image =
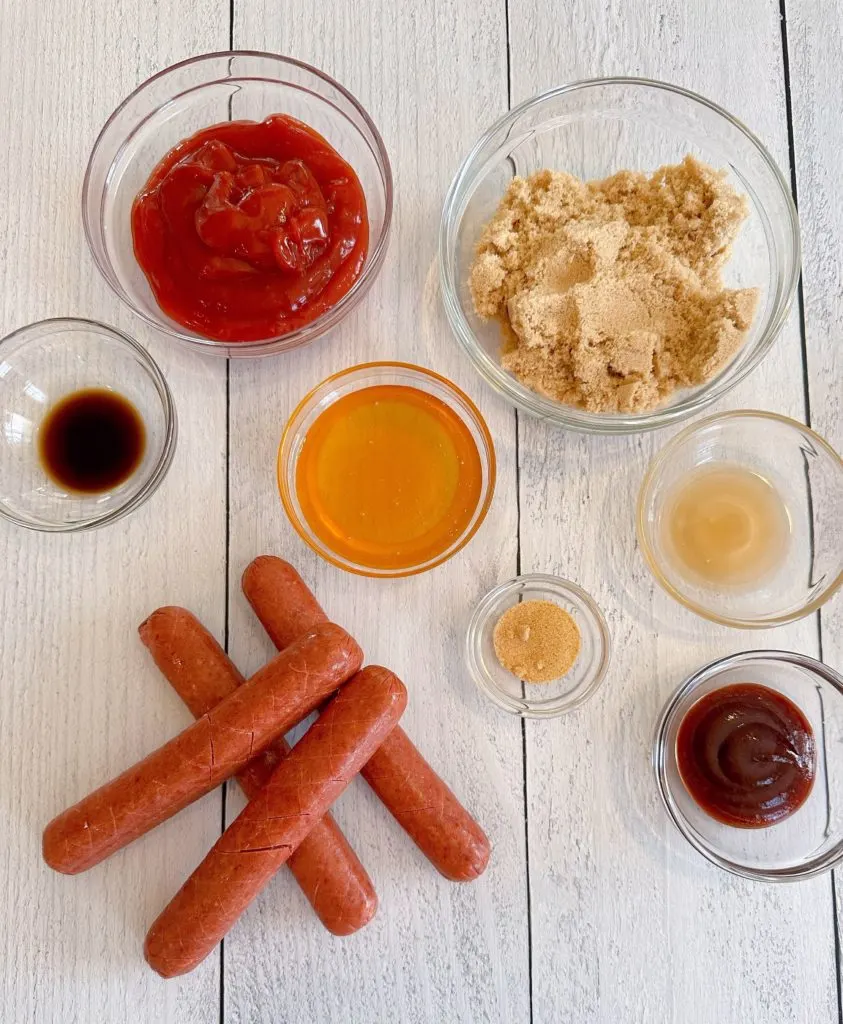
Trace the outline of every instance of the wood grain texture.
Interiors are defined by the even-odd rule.
[[[831,0],[806,0],[788,5],[787,18],[796,176],[803,244],[803,287],[811,425],[839,452],[843,452],[843,217],[840,189],[841,129],[843,122],[843,82],[838,69],[843,48],[843,10]],[[843,597],[840,593],[819,611],[822,660],[843,672]],[[833,875],[837,893],[838,929],[843,928],[843,895],[839,868]]]
[[[837,1021],[833,921],[828,878],[775,889],[730,877],[694,854],[668,822],[656,795],[650,762],[652,735],[659,708],[684,676],[717,655],[766,646],[818,654],[815,616],[787,628],[749,634],[705,624],[656,589],[636,548],[633,502],[647,462],[675,431],[622,439],[576,437],[521,419],[522,570],[556,572],[575,580],[592,593],[606,614],[614,642],[613,660],[600,696],[580,713],[553,723],[527,723],[529,837],[533,950],[533,1020],[539,1024],[565,1019],[581,1023],[650,1020],[699,1023]],[[625,4],[520,0],[510,4],[512,103],[554,85],[601,74],[635,74],[667,80],[699,91],[732,111],[760,135],[787,173],[788,152],[778,5],[764,0],[737,5],[630,2]],[[768,358],[719,407],[769,408],[803,419],[802,364],[797,320],[793,316]]]
[[[52,815],[162,742],[190,720],[134,635],[138,624],[157,604],[184,603],[222,639],[228,586],[232,656],[248,674],[273,653],[239,591],[240,572],[259,551],[277,552],[296,563],[329,612],[408,685],[411,703],[402,724],[487,830],[494,845],[491,867],[480,881],[459,887],[437,876],[364,784],[354,783],[335,814],[377,884],[381,907],[372,925],[342,940],[325,933],[289,877],[278,876],[225,941],[223,1019],[229,1024],[516,1023],[779,1024],[838,1021],[830,879],[768,888],[728,877],[694,854],[666,821],[655,792],[648,756],[656,714],[680,678],[714,656],[763,645],[819,653],[817,617],[774,631],[746,635],[698,621],[654,587],[635,546],[632,508],[644,467],[673,431],[627,439],[596,439],[566,434],[522,417],[517,454],[514,414],[480,383],[454,343],[442,311],[434,256],[439,214],[449,178],[479,133],[512,103],[560,82],[609,73],[653,75],[699,90],[747,121],[787,171],[788,144],[778,2],[610,0],[374,0],[363,9],[351,0],[235,0],[234,45],[290,53],[333,74],[363,101],[384,135],[396,178],[395,224],[388,260],[367,299],[337,331],[303,351],[231,367],[230,556],[226,572],[226,364],[182,352],[118,307],[86,253],[78,210],[82,176],[92,140],[114,106],[147,75],[183,57],[228,45],[227,1],[68,0],[56,14],[49,4],[0,2],[0,133],[8,150],[0,192],[0,334],[44,316],[83,314],[115,323],[148,345],[170,381],[181,420],[178,450],[168,479],[143,510],[89,536],[51,537],[0,526],[0,814],[6,826],[0,857],[0,890],[7,924],[0,939],[0,1019],[18,1024],[113,1022],[213,1024],[220,1019],[220,957],[214,956],[193,975],[164,984],[141,961],[143,932],[219,834],[221,797],[213,793],[88,875],[68,879],[49,872],[40,859],[40,830]],[[480,534],[451,563],[419,578],[389,582],[352,578],[319,561],[291,532],[277,498],[273,461],[283,422],[302,394],[330,372],[375,357],[417,361],[449,375],[478,401],[494,435],[500,469],[495,504]],[[526,728],[532,975],[531,986],[521,726],[477,696],[462,666],[465,622],[478,595],[516,572],[516,458],[520,463],[523,571],[555,571],[581,582],[605,609],[615,654],[602,692],[578,715]],[[787,6],[795,156],[804,247],[808,384],[813,426],[843,450],[843,357],[839,170],[843,15],[834,0],[792,0]],[[765,363],[722,404],[805,415],[799,330],[795,315]],[[821,612],[823,657],[843,669],[843,597]],[[243,806],[239,794],[228,792],[228,820]]]
[[[369,660],[393,669],[407,685],[411,702],[401,724],[490,835],[494,850],[487,874],[472,884],[456,885],[438,876],[363,783],[356,782],[335,808],[336,817],[375,882],[381,905],[374,921],[359,933],[339,941],[324,932],[288,879],[278,877],[224,942],[226,1020],[246,1024],[275,1021],[352,1024],[527,1021],[529,1005],[521,734],[518,722],[498,714],[477,695],[463,667],[462,639],[471,606],[488,587],[515,574],[516,532],[514,421],[511,411],[480,387],[449,333],[438,294],[435,254],[440,210],[449,179],[483,123],[488,123],[506,104],[506,47],[503,3],[498,1],[401,3],[379,0],[362,9],[350,0],[331,3],[237,1],[234,39],[236,47],[260,47],[294,55],[332,74],[361,100],[384,135],[396,183],[394,232],[384,269],[363,305],[333,334],[284,358],[231,366],[231,650],[246,672],[271,651],[239,592],[239,578],[249,559],[266,550],[292,560],[332,616],[352,631],[365,648]],[[294,537],[281,508],[274,479],[275,454],[283,423],[302,394],[330,373],[368,359],[396,358],[436,367],[477,398],[498,443],[499,475],[495,504],[478,537],[450,563],[422,576],[392,582],[354,578],[321,562]]]
[[[0,941],[0,1017],[11,1024],[88,1024],[98,1022],[209,1024],[218,1020],[218,957],[190,978],[166,987],[143,963],[142,946],[146,928],[219,833],[220,794],[211,795],[98,869],[74,879],[47,870],[40,856],[41,829],[54,814],[164,741],[189,722],[188,714],[157,671],[135,635],[139,622],[157,605],[174,600],[191,608],[220,635],[224,614],[225,364],[202,362],[149,331],[118,305],[87,256],[79,211],[82,179],[90,147],[105,119],[125,95],[152,72],[187,55],[226,44],[228,3],[200,0],[186,7],[174,0],[99,2],[69,1],[61,5],[1,4],[0,128],[6,152],[0,194],[0,334],[46,316],[82,314],[116,324],[149,346],[171,384],[181,424],[178,448],[168,479],[143,509],[114,525],[84,536],[46,536],[0,524],[0,689],[0,814],[4,823],[0,862],[0,892],[4,924]]]

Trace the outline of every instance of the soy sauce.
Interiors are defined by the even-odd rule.
[[[94,494],[109,491],[126,481],[139,466],[145,450],[146,434],[144,423],[134,406],[120,394],[102,388],[88,388],[66,395],[50,410],[39,430],[39,446],[41,462],[48,475],[60,486],[79,493]]]

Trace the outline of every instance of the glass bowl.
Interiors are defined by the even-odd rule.
[[[94,145],[85,175],[82,204],[85,233],[96,265],[110,287],[133,312],[164,333],[196,349],[226,356],[254,356],[288,350],[307,344],[337,325],[362,299],[381,268],[386,251],[392,213],[393,197],[391,169],[382,139],[368,114],[354,97],[330,77],[303,62],[277,55],[246,50],[202,55],[171,66],[143,83],[110,116]],[[134,256],[130,219],[133,201],[162,157],[185,138],[210,125],[232,119],[261,120],[274,113],[287,113],[301,120],[323,135],[357,172],[367,200],[370,233],[369,252],[361,274],[346,295],[314,321],[295,331],[255,342],[226,343],[205,338],[178,324],[161,311]]]
[[[557,717],[577,708],[592,696],[606,675],[610,654],[610,636],[603,615],[591,597],[575,583],[550,575],[532,574],[520,576],[493,589],[482,598],[471,616],[466,635],[466,654],[469,671],[476,684],[499,708],[525,718],[548,718]],[[546,600],[557,604],[572,617],[580,632],[581,647],[573,666],[563,677],[546,684],[526,684],[499,663],[494,650],[493,634],[496,623],[507,609],[525,600]]]
[[[47,532],[76,532],[106,525],[137,509],[155,492],[167,473],[175,451],[177,434],[176,410],[167,383],[153,359],[135,340],[108,326],[90,320],[57,318],[41,321],[15,331],[0,341],[0,405],[3,427],[0,437],[0,515],[16,525]],[[79,494],[65,489],[46,474],[39,457],[38,428],[55,402],[69,393],[92,386],[117,392],[133,404],[145,425],[146,441],[140,466],[123,482],[109,491],[93,494]]]
[[[722,658],[700,669],[684,681],[665,706],[658,723],[652,756],[658,788],[669,816],[689,843],[712,863],[741,876],[768,881],[791,881],[811,877],[833,868],[843,857],[843,676],[808,656],[779,651],[753,651]],[[785,696],[798,706],[811,724],[816,744],[817,771],[810,794],[803,805],[787,819],[765,828],[740,828],[722,824],[705,813],[687,792],[677,768],[676,743],[679,727],[686,713],[697,700],[720,687],[742,682],[759,683]]]
[[[495,450],[489,430],[480,412],[470,398],[450,381],[429,369],[405,363],[384,361],[357,365],[330,376],[307,394],[292,413],[283,432],[277,457],[277,477],[282,504],[296,532],[313,550],[327,561],[349,572],[372,577],[404,577],[424,572],[448,560],[468,543],[484,521],[493,497],[496,474]],[[296,474],[297,462],[308,430],[326,408],[346,395],[376,385],[399,385],[422,390],[443,402],[465,423],[476,445],[481,465],[481,485],[476,508],[461,535],[444,551],[422,563],[396,568],[377,568],[354,562],[325,545],[312,529],[303,513],[296,491]]]
[[[763,145],[746,127],[714,103],[678,87],[641,78],[610,78],[585,81],[558,88],[523,103],[499,120],[478,140],[455,176],[444,204],[439,241],[439,265],[445,310],[458,341],[484,379],[506,399],[524,411],[567,428],[596,433],[628,433],[654,428],[692,416],[725,394],[756,367],[770,349],[784,322],[796,290],[800,267],[800,242],[797,215],[785,178]],[[745,344],[732,362],[707,384],[677,393],[661,408],[641,414],[593,413],[564,404],[530,390],[500,366],[501,331],[498,322],[482,322],[475,313],[467,285],[477,241],[512,178],[547,168],[562,170],[586,180],[601,179],[624,168],[650,172],[665,164],[678,163],[688,153],[711,165],[728,169],[728,181],[748,199],[750,212],[734,244],[732,257],[723,273],[727,287],[762,287],[759,307]]]
[[[712,416],[684,429],[665,446],[651,463],[640,489],[637,508],[637,533],[642,553],[657,582],[674,598],[699,615],[725,625],[742,628],[763,628],[793,621],[815,611],[843,585],[843,461],[824,440],[804,425],[775,413],[736,410]],[[784,502],[789,519],[790,533],[788,546],[779,566],[752,587],[734,588],[707,586],[686,577],[672,561],[663,536],[664,516],[677,482],[698,467],[724,463],[749,469],[769,481]]]

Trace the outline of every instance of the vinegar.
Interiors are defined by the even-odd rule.
[[[322,542],[334,552],[355,563],[371,568],[394,569],[414,567],[445,552],[465,531],[474,516],[481,496],[482,468],[478,448],[467,425],[446,403],[422,390],[402,385],[376,385],[347,394],[326,408],[309,428],[296,464],[296,491],[305,520]]]
[[[726,464],[712,464],[691,473],[677,484],[666,500],[662,521],[664,546],[678,570],[704,584],[722,586],[748,586],[759,582],[770,575],[784,562],[790,540],[790,519],[787,509],[778,492],[767,479],[747,468]]]

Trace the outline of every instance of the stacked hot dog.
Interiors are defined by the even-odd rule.
[[[485,834],[397,725],[408,698],[402,682],[386,668],[362,666],[363,653],[352,637],[330,621],[294,568],[280,559],[264,555],[250,564],[243,577],[243,590],[280,654],[246,681],[210,633],[184,608],[162,607],[140,626],[140,635],[159,667],[198,720],[173,740],[54,819],[43,832],[44,859],[56,870],[74,874],[92,867],[235,774],[250,801],[150,928],[145,947],[146,961],[164,978],[186,973],[206,957],[281,866],[286,862],[325,927],[338,936],[352,933],[372,919],[378,900],[367,873],[327,810],[359,772],[440,873],[455,881],[470,881],[484,871],[491,851]],[[283,734],[326,701],[317,719],[291,751]]]

